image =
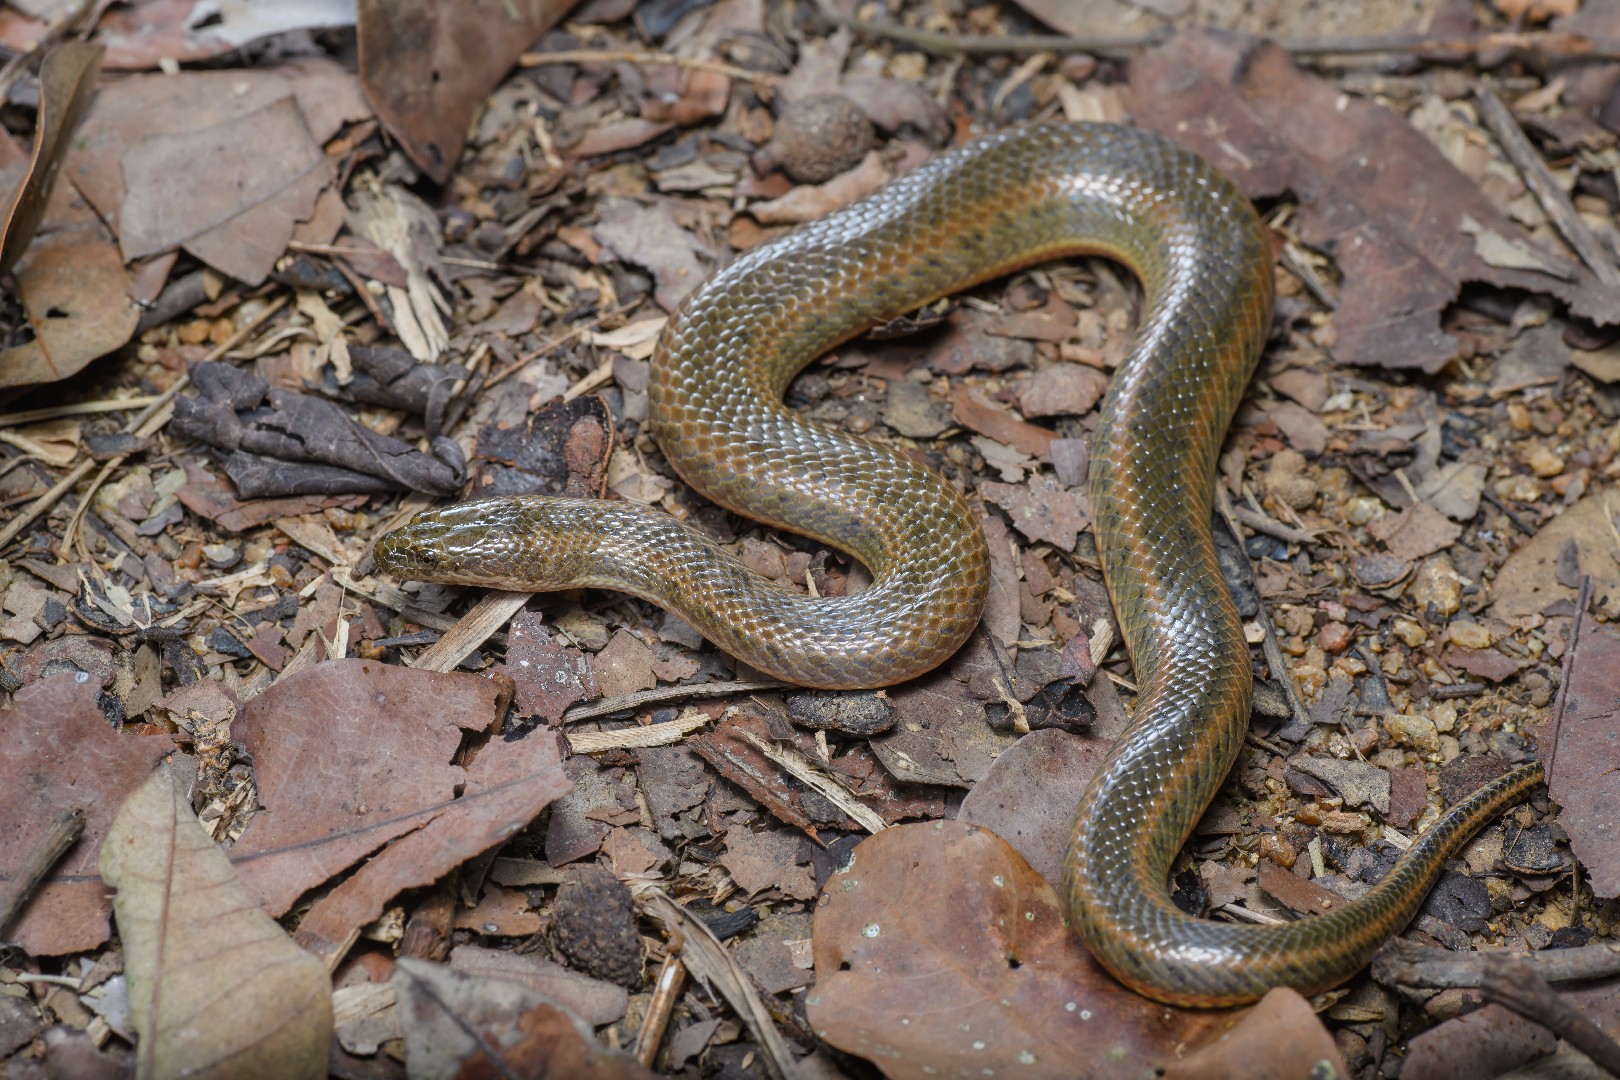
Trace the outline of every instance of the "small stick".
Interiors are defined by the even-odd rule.
[[[1546,1027],[1580,1051],[1612,1075],[1620,1076],[1620,1045],[1553,991],[1527,956],[1497,953],[1488,955],[1481,990],[1485,999],[1507,1007],[1522,1016]]]
[[[1311,717],[1299,694],[1279,645],[1271,618],[1261,598],[1256,621],[1262,632],[1262,649],[1274,680],[1282,686],[1289,705],[1290,714],[1294,723],[1311,723]],[[1231,501],[1224,489],[1216,485],[1217,508],[1224,523],[1241,551],[1243,542]],[[1244,565],[1249,568],[1252,583],[1252,570],[1245,553]]]
[[[684,69],[703,71],[775,87],[783,77],[770,73],[753,71],[725,63],[692,59],[666,54],[632,51],[598,50],[582,49],[552,51],[522,54],[518,62],[525,67],[565,64],[613,63],[618,62],[647,66],[676,66]]]
[[[1548,746],[1544,758],[1547,781],[1550,790],[1553,777],[1558,746],[1567,703],[1567,691],[1574,660],[1585,625],[1592,592],[1592,578],[1583,574],[1578,594],[1576,612],[1566,645],[1552,722],[1548,734]]]
[[[1438,989],[1480,987],[1486,976],[1487,963],[1499,953],[1484,952],[1458,953],[1442,947],[1422,946],[1395,938],[1378,954],[1373,963],[1373,976],[1380,983],[1405,987]],[[1620,943],[1604,941],[1573,948],[1546,950],[1526,956],[1540,977],[1549,982],[1594,980],[1620,974]]]
[[[21,911],[43,878],[80,836],[86,823],[83,812],[77,809],[59,812],[22,860],[16,873],[0,892],[0,932],[4,931]]]
[[[1570,199],[1556,184],[1546,166],[1508,108],[1485,81],[1475,82],[1474,95],[1482,119],[1552,221],[1579,256],[1602,282],[1611,289],[1620,287],[1620,270],[1599,239],[1580,216]]]
[[[652,1069],[660,1045],[685,982],[686,968],[679,956],[685,942],[684,935],[678,928],[672,934],[666,949],[666,954],[655,981],[655,988],[633,1050],[634,1056],[647,1069]]]
[[[1283,39],[1275,42],[1288,53],[1302,57],[1346,55],[1447,53],[1465,56],[1502,49],[1528,50],[1550,55],[1591,59],[1620,59],[1620,41],[1564,32],[1507,33],[1491,32],[1439,38],[1416,34],[1333,37],[1313,39]],[[816,16],[822,22],[851,29],[868,36],[898,41],[935,54],[1018,55],[1049,51],[1061,53],[1083,52],[1102,57],[1123,58],[1142,48],[1159,44],[1171,37],[1169,28],[1144,32],[1085,36],[1049,35],[967,35],[916,30],[890,24],[871,23],[829,11],[824,4]]]
[[[790,684],[772,680],[720,682],[670,686],[630,693],[591,704],[575,706],[565,711],[561,722],[567,724],[622,712],[632,711],[645,705],[697,697],[718,697],[767,690],[789,688]]]

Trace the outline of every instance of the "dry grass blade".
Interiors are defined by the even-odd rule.
[[[330,987],[323,965],[291,941],[281,927],[262,912],[239,882],[228,860],[197,822],[168,769],[159,769],[125,802],[102,847],[100,866],[104,881],[118,892],[113,906],[124,947],[132,1020],[138,1036],[136,1077],[222,1078],[246,1076],[325,1077],[333,1021]]]

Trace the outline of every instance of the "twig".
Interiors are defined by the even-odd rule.
[[[7,414],[0,414],[0,428],[18,426],[74,416],[112,412],[124,412],[147,407],[158,401],[158,396],[144,396],[125,399],[106,399],[66,405],[48,406]]]
[[[1572,1007],[1550,988],[1527,956],[1497,953],[1488,955],[1481,990],[1485,999],[1507,1007],[1522,1016],[1546,1027],[1586,1055],[1596,1064],[1615,1076],[1620,1076],[1620,1045]]]
[[[0,894],[0,932],[4,931],[21,911],[42,879],[78,838],[83,831],[85,820],[83,812],[77,809],[60,812],[46,828],[44,832],[26,853]]]
[[[759,1045],[767,1070],[775,1080],[789,1080],[794,1074],[793,1058],[775,1024],[768,1007],[747,976],[708,927],[681,907],[657,885],[629,879],[628,884],[643,913],[663,924],[667,932],[684,936],[682,960],[692,975],[715,991],[733,1008]]]
[[[1483,121],[1536,197],[1545,212],[1579,256],[1602,282],[1611,289],[1620,287],[1620,270],[1601,242],[1582,219],[1569,198],[1556,184],[1546,166],[1508,108],[1485,80],[1475,82],[1474,97]]]
[[[1384,54],[1446,54],[1460,57],[1505,49],[1533,51],[1546,55],[1595,59],[1620,59],[1620,41],[1565,32],[1490,33],[1445,37],[1405,34],[1308,39],[1280,39],[1277,45],[1297,57]],[[1103,57],[1125,58],[1140,49],[1161,43],[1173,35],[1169,28],[1136,33],[1087,35],[968,35],[917,30],[890,24],[873,23],[823,10],[816,15],[823,23],[850,28],[866,36],[889,39],[935,54],[1019,55],[1043,52],[1070,53],[1081,52]]]
[[[460,620],[435,643],[417,657],[409,666],[416,669],[443,672],[450,672],[521,610],[532,594],[528,592],[513,592],[492,589],[481,596]]]
[[[771,73],[753,71],[725,63],[686,58],[667,54],[631,51],[577,49],[522,54],[518,61],[522,67],[529,67],[562,64],[614,63],[619,62],[647,66],[676,66],[684,69],[710,72],[774,87],[782,81],[782,77]]]
[[[1315,531],[1299,529],[1285,525],[1261,513],[1240,504],[1232,507],[1232,515],[1239,522],[1255,531],[1289,543],[1307,544],[1317,542],[1318,536]]]
[[[672,935],[666,947],[666,954],[656,979],[653,993],[633,1050],[634,1056],[645,1068],[652,1069],[660,1045],[685,981],[686,969],[680,957],[684,944],[684,935],[677,930]]]
[[[1548,734],[1548,751],[1545,757],[1545,770],[1549,787],[1555,774],[1555,765],[1568,698],[1568,687],[1574,662],[1585,625],[1592,592],[1592,578],[1583,574],[1578,594],[1576,612],[1566,645],[1552,722]]]
[[[1272,678],[1281,685],[1288,702],[1292,723],[1309,725],[1312,721],[1310,715],[1299,695],[1286,661],[1281,651],[1270,616],[1262,600],[1256,621],[1262,632],[1262,650],[1272,674]],[[1223,488],[1216,486],[1216,505],[1221,518],[1242,552],[1242,537],[1231,502]],[[1244,566],[1250,569],[1252,582],[1252,570],[1245,555]]]
[[[1422,946],[1395,938],[1379,952],[1372,965],[1373,977],[1382,984],[1415,988],[1470,988],[1480,986],[1486,976],[1487,964],[1496,953],[1482,952],[1458,953],[1442,947]],[[1539,976],[1549,982],[1593,980],[1620,974],[1620,942],[1596,942],[1580,947],[1539,951],[1528,956]]]
[[[566,735],[571,753],[586,754],[608,751],[671,745],[682,741],[689,735],[713,722],[714,718],[698,709],[688,709],[672,721],[609,731],[571,732]]]
[[[772,680],[719,682],[671,686],[635,692],[587,705],[575,706],[565,711],[561,722],[566,724],[638,709],[646,705],[697,697],[718,697],[786,687],[790,684]]]

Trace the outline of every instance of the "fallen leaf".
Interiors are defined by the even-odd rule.
[[[387,903],[404,890],[433,883],[464,862],[504,842],[531,824],[545,807],[569,790],[571,783],[561,767],[559,737],[544,729],[520,735],[493,736],[476,748],[455,799],[427,808],[428,814],[410,814],[417,827],[377,854],[343,883],[313,904],[298,926],[297,940],[334,967],[364,925],[379,917]],[[485,720],[497,724],[507,708],[503,693]],[[475,676],[464,676],[471,682],[487,681]]]
[[[42,62],[39,73],[39,104],[34,148],[23,177],[0,220],[4,239],[0,254],[0,275],[12,268],[27,249],[45,215],[47,203],[74,130],[95,91],[102,53],[102,46],[70,40],[51,49]]]
[[[810,867],[797,865],[801,837],[785,828],[770,828],[756,831],[738,824],[726,832],[726,852],[719,860],[746,895],[751,898],[768,889],[778,889],[787,899],[808,900],[815,896],[816,890]]]
[[[1613,628],[1583,618],[1581,631],[1570,656],[1561,723],[1555,729],[1558,741],[1544,754],[1551,763],[1548,792],[1563,809],[1557,821],[1570,835],[1571,847],[1585,869],[1594,895],[1603,898],[1620,897],[1620,845],[1615,844],[1615,807],[1620,804],[1620,772],[1615,769],[1620,732],[1620,638]]]
[[[1066,928],[1055,892],[1007,843],[986,830],[950,820],[891,828],[859,844],[848,866],[832,875],[815,914],[813,946],[817,983],[806,1000],[808,1018],[819,1035],[838,1048],[870,1059],[893,1080],[955,1074],[965,1060],[996,1075],[1073,1080],[1077,1062],[1086,1062],[1089,1080],[1137,1079],[1172,1061],[1181,1045],[1226,1023],[1232,1014],[1169,1009],[1124,989],[1102,970]]]
[[[1492,584],[1492,613],[1503,620],[1514,620],[1524,616],[1538,614],[1559,600],[1575,600],[1575,589],[1559,581],[1559,555],[1571,543],[1579,554],[1579,572],[1592,576],[1594,596],[1601,602],[1607,597],[1620,599],[1620,561],[1602,554],[1614,548],[1614,530],[1620,522],[1620,498],[1611,487],[1591,491],[1544,526],[1505,559]]]
[[[987,828],[1011,844],[1028,863],[1049,882],[1060,882],[1062,864],[1076,807],[1091,776],[1111,745],[1109,740],[1074,736],[1056,728],[1030,732],[1000,754],[987,774],[967,793],[955,818],[961,822]]]
[[[1505,1076],[1534,1060],[1552,1053],[1557,1043],[1556,1037],[1544,1027],[1498,1004],[1490,1003],[1466,1015],[1453,1018],[1413,1037],[1401,1073],[1425,1080],[1472,1080],[1476,1077]]]
[[[874,150],[857,166],[821,184],[802,184],[778,198],[756,203],[749,207],[749,212],[761,225],[796,224],[817,219],[875,192],[892,178],[879,153]]]
[[[908,783],[938,784],[962,788],[970,787],[988,773],[992,764],[1017,737],[993,730],[986,722],[986,703],[1002,701],[1000,685],[1002,666],[990,651],[995,647],[982,635],[977,635],[937,670],[887,691],[897,714],[893,729],[868,741],[872,750],[887,771],[898,780]]]
[[[1391,556],[1405,562],[1413,562],[1433,553],[1450,548],[1462,534],[1462,528],[1448,519],[1428,503],[1418,502],[1395,515],[1386,515],[1371,522],[1367,527],[1369,534],[1385,544]]]
[[[122,164],[127,192],[120,211],[120,239],[126,259],[140,258],[181,247],[223,273],[253,286],[263,282],[286,249],[296,222],[311,217],[318,197],[334,177],[334,167],[311,133],[297,100],[284,96],[255,111],[218,124],[151,134],[124,152]]]
[[[579,650],[558,643],[545,629],[539,613],[525,610],[514,617],[509,626],[506,659],[493,670],[511,679],[515,688],[514,702],[520,716],[539,715],[555,727],[564,712],[573,703],[598,697],[595,673],[590,662]]]
[[[500,0],[466,0],[448,5],[412,0],[364,0],[357,6],[357,39],[361,85],[379,118],[415,163],[435,182],[444,184],[459,161],[471,122],[491,91],[501,83],[519,56],[576,5],[577,0],[537,0],[519,5]]]
[[[1032,457],[1049,460],[1051,443],[1057,437],[1053,431],[1024,421],[1011,413],[991,403],[979,390],[964,385],[956,388],[951,398],[954,418],[965,427],[1008,445]]]
[[[52,192],[39,233],[14,268],[16,292],[25,309],[32,338],[0,351],[0,388],[59,381],[128,342],[139,323],[139,310],[129,296],[132,282],[121,255],[106,226],[68,184],[58,184]],[[9,137],[0,132],[0,161],[16,148]]]
[[[1090,523],[1083,492],[1067,490],[1052,476],[1042,474],[1030,478],[1024,485],[1013,485],[991,482],[981,482],[978,489],[984,498],[1005,510],[1013,526],[1031,542],[1048,542],[1061,551],[1073,552],[1078,534]]]
[[[519,1076],[536,1080],[570,1080],[578,1076],[603,1080],[653,1080],[653,1076],[628,1055],[601,1047],[590,1027],[567,1010],[525,986],[498,978],[482,978],[411,958],[399,959],[391,981],[397,992],[407,1077],[417,1080],[454,1076],[468,1080]]]
[[[451,763],[467,732],[486,732],[505,710],[500,684],[468,674],[428,672],[352,659],[325,662],[283,679],[247,703],[233,724],[232,735],[253,757],[260,810],[249,822],[231,854],[245,885],[272,916],[284,914],[299,897],[404,834],[420,829],[455,803],[457,792],[468,780],[468,771]]]
[[[604,201],[598,211],[598,222],[592,231],[596,239],[613,250],[621,261],[641,266],[653,273],[656,283],[656,300],[667,311],[673,311],[709,275],[706,266],[695,254],[693,236],[675,224],[665,209],[624,198],[611,198]]]
[[[89,951],[107,940],[110,908],[97,868],[97,856],[120,803],[146,779],[156,764],[176,747],[168,737],[124,735],[112,726],[98,704],[99,691],[94,679],[64,672],[17,690],[11,708],[0,712],[5,738],[0,741],[0,809],[0,877],[14,878],[38,837],[40,823],[52,820],[59,812],[77,810],[85,814],[85,828],[78,842],[42,882],[6,937],[34,957]]]
[[[621,986],[570,970],[557,963],[529,953],[464,944],[456,946],[451,952],[449,962],[452,969],[467,974],[514,982],[563,1005],[594,1027],[613,1023],[624,1017],[628,1006],[628,991]]]
[[[293,943],[279,925],[263,913],[233,873],[230,862],[196,820],[168,770],[160,769],[129,797],[109,831],[100,858],[101,876],[117,893],[114,904],[122,944],[132,1023],[137,1034],[137,1076],[238,1077],[242,1075],[324,1078],[333,1023],[330,982],[321,963]]]
[[[1439,327],[1439,315],[1452,304],[1465,281],[1556,296],[1578,314],[1601,323],[1620,321],[1620,298],[1571,257],[1575,281],[1535,271],[1490,266],[1475,253],[1473,239],[1463,231],[1464,218],[1517,243],[1528,242],[1522,229],[1496,209],[1482,191],[1397,113],[1299,69],[1280,46],[1224,30],[1178,34],[1134,59],[1131,65],[1131,110],[1141,124],[1199,151],[1257,200],[1290,191],[1299,199],[1301,239],[1335,257],[1344,276],[1335,318],[1335,357],[1340,363],[1419,368],[1432,375],[1457,354],[1459,344]]]
[[[1243,1016],[1232,1028],[1196,1051],[1167,1065],[1162,1074],[1165,1080],[1294,1080],[1306,1077],[1351,1077],[1334,1040],[1304,997],[1290,988],[1274,988]]]

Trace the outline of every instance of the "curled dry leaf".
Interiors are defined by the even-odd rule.
[[[278,924],[263,913],[236,877],[228,860],[196,820],[167,769],[156,771],[124,804],[107,835],[99,860],[103,880],[117,892],[113,907],[123,944],[132,1023],[138,1035],[137,1076],[234,1077],[238,1076],[325,1077],[333,1021],[330,985],[323,965],[292,942]]]
[[[1055,892],[1010,845],[986,830],[950,820],[888,829],[857,846],[850,864],[830,878],[815,918],[813,945],[817,982],[806,1003],[811,1024],[832,1045],[875,1061],[891,1079],[957,1075],[964,1061],[995,1075],[1073,1080],[1077,1061],[1090,1062],[1092,1080],[1141,1077],[1174,1059],[1178,1046],[1227,1026],[1233,1013],[1172,1010],[1125,990],[1096,963],[1065,927]]]
[[[47,200],[72,134],[95,89],[102,53],[102,47],[72,40],[53,49],[43,60],[39,74],[40,104],[34,148],[22,181],[12,196],[3,224],[3,246],[0,250],[0,274],[10,269],[27,249],[44,216]]]

